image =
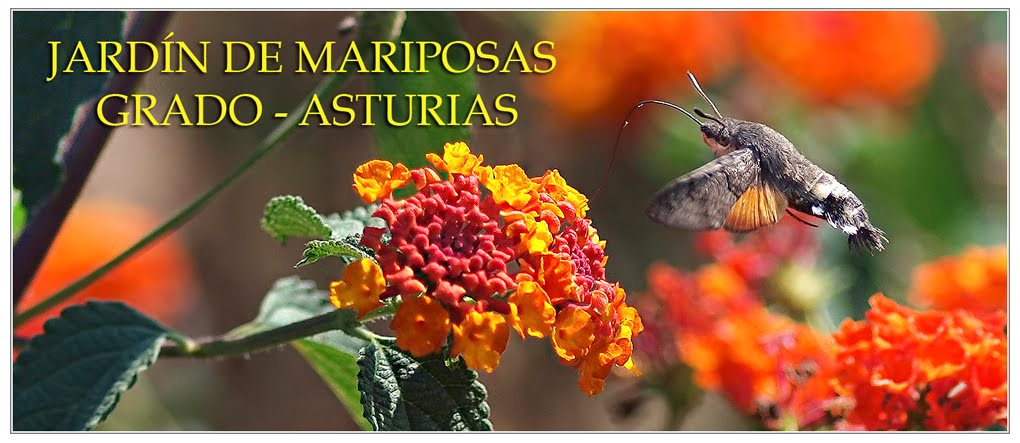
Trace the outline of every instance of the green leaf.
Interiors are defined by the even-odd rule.
[[[330,331],[291,343],[330,387],[350,413],[352,418],[364,429],[369,429],[364,417],[356,384],[357,372],[356,357],[366,342],[339,331]],[[318,289],[314,282],[302,280],[295,276],[278,279],[267,294],[255,319],[251,322],[232,331],[229,336],[247,335],[297,322],[336,309],[328,300],[326,291]],[[356,322],[354,310],[344,310],[349,316],[348,321]]]
[[[404,126],[390,125],[387,119],[387,106],[377,106],[373,111],[374,127],[380,155],[387,160],[403,163],[410,168],[428,165],[423,155],[427,152],[439,152],[446,142],[466,141],[470,139],[470,126],[454,125],[465,122],[477,94],[477,87],[473,69],[459,74],[452,73],[443,68],[441,58],[431,58],[425,64],[426,73],[397,73],[385,72],[371,75],[372,92],[379,94],[397,94],[398,98],[410,94],[422,94],[437,95],[442,99],[442,104],[436,111],[446,125],[441,125],[433,121],[430,125],[420,126],[422,108],[420,100],[412,107],[406,98],[393,100],[390,111],[395,122],[412,121]],[[434,41],[442,45],[454,41],[465,40],[458,25],[450,13],[434,11],[411,11],[406,13],[406,18],[392,60],[404,60],[406,56],[413,60],[420,60],[421,50],[418,45],[403,46],[399,41]],[[469,60],[467,49],[455,45],[446,53],[451,66],[466,66]],[[456,122],[448,121],[454,101],[450,99],[450,95],[456,95]]]
[[[62,180],[58,149],[59,141],[72,129],[76,110],[101,92],[110,74],[84,73],[84,62],[75,62],[72,73],[60,73],[47,83],[52,67],[51,42],[61,42],[57,47],[58,69],[66,68],[77,43],[81,41],[90,63],[98,70],[101,58],[97,41],[121,41],[124,16],[122,12],[100,11],[61,12],[57,11],[16,11],[12,17],[13,51],[13,85],[12,89],[13,117],[13,186],[23,191],[22,201],[30,217],[49,196]]]
[[[323,218],[311,207],[304,203],[301,197],[295,196],[279,196],[273,198],[267,203],[261,223],[263,230],[282,243],[291,237],[300,237],[320,239],[326,239],[330,238],[332,231]]]
[[[21,192],[16,189],[12,189],[12,238],[17,239],[27,219],[27,212],[21,201]]]
[[[360,239],[360,235],[356,235],[348,238],[337,240],[314,240],[307,243],[303,255],[303,259],[294,266],[299,267],[313,263],[324,257],[333,256],[340,257],[342,261],[346,264],[365,258],[373,258],[371,250],[359,245]]]
[[[331,239],[341,239],[350,237],[354,235],[361,235],[366,226],[379,227],[385,227],[385,222],[381,219],[371,216],[379,206],[378,204],[373,204],[368,206],[360,206],[342,213],[343,214],[334,213],[324,217],[325,224],[330,227],[332,231]]]
[[[298,340],[293,345],[298,351],[329,386],[334,393],[351,414],[351,416],[362,430],[372,430],[371,425],[364,417],[360,394],[358,390],[357,377],[358,372],[357,357],[328,345],[308,340]]]
[[[34,338],[18,357],[13,366],[13,393],[14,401],[13,428],[17,431],[63,431],[91,429],[107,417],[118,402],[120,394],[134,384],[139,373],[148,367],[156,360],[161,346],[169,332],[159,324],[124,304],[117,302],[89,302],[64,309],[59,317],[49,320],[44,326],[45,333]]]
[[[337,309],[329,302],[327,292],[317,288],[314,282],[302,280],[296,276],[289,276],[276,281],[266,295],[254,320],[231,331],[227,337],[235,337],[252,334],[301,321]],[[338,331],[330,331],[313,336],[311,340],[330,345],[353,355],[357,354],[365,342]],[[345,309],[351,323],[355,322],[355,312]]]
[[[490,409],[485,402],[486,390],[477,379],[477,374],[466,366],[461,358],[450,363],[444,358],[445,352],[438,353],[419,359],[390,346],[374,343],[362,349],[358,362],[359,369],[358,380],[365,416],[375,429],[385,431],[492,430],[492,425],[488,418]]]

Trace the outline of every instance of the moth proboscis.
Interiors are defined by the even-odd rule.
[[[716,159],[672,181],[657,192],[646,212],[652,220],[670,227],[688,230],[713,230],[723,228],[732,232],[748,232],[777,223],[789,208],[821,218],[847,235],[850,250],[882,251],[888,240],[883,231],[871,224],[863,204],[857,196],[833,176],[804,157],[785,136],[764,124],[724,117],[700,86],[692,73],[688,72],[688,77],[699,94],[712,107],[713,115],[694,107],[694,114],[674,104],[656,100],[647,100],[638,104],[635,109],[646,103],[665,105],[680,111],[699,125],[703,140],[716,155]]]

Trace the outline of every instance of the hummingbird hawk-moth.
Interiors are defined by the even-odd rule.
[[[716,155],[716,159],[670,182],[657,193],[645,213],[653,220],[669,227],[690,230],[711,230],[723,228],[732,232],[748,232],[777,223],[789,208],[824,219],[832,226],[848,235],[850,250],[882,251],[888,241],[883,231],[871,224],[863,204],[857,196],[830,174],[804,157],[783,135],[764,124],[724,117],[701,88],[693,74],[687,72],[690,80],[700,95],[713,108],[714,116],[694,107],[694,113],[706,121],[702,121],[684,109],[667,102],[647,100],[639,104],[652,103],[667,105],[682,112],[699,125],[703,140]]]

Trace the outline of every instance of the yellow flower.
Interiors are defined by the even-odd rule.
[[[409,352],[416,357],[432,354],[441,350],[451,329],[449,314],[439,302],[428,296],[422,296],[404,297],[389,327],[395,332],[397,346]]]
[[[444,147],[444,153],[442,158],[433,153],[427,153],[426,158],[438,169],[446,171],[453,174],[472,175],[475,168],[481,164],[483,160],[483,155],[476,156],[470,153],[470,148],[464,142],[458,142],[454,143],[447,143]]]
[[[549,303],[549,299],[545,291],[534,280],[519,281],[517,290],[508,298],[511,308],[510,323],[523,339],[526,334],[539,339],[551,333],[556,314],[554,307]]]
[[[559,312],[554,325],[551,341],[557,354],[565,364],[573,362],[586,354],[594,339],[594,329],[595,325],[589,312],[570,306]]]
[[[388,161],[382,160],[372,160],[359,166],[354,174],[354,188],[366,203],[372,203],[400,188],[407,184],[411,178],[408,168],[402,164],[394,165]]]
[[[524,220],[527,228],[527,232],[521,234],[521,242],[518,247],[519,250],[525,251],[529,254],[540,254],[546,251],[553,242],[552,234],[546,221],[535,221],[533,217],[525,217]]]
[[[509,165],[500,165],[492,168],[482,167],[475,170],[482,184],[490,191],[495,202],[501,205],[506,205],[513,209],[525,211],[530,209],[533,203],[538,202],[537,186],[527,175],[521,167],[515,164]]]
[[[380,267],[372,259],[362,259],[347,266],[344,271],[342,281],[332,282],[330,286],[330,302],[339,309],[354,307],[360,317],[383,305],[379,297],[386,288],[386,282]]]
[[[471,311],[461,323],[453,325],[454,341],[449,353],[451,357],[463,356],[468,367],[477,370],[484,370],[491,373],[498,364],[501,355],[506,349],[509,338],[509,327],[504,316],[491,311],[483,312]]]
[[[589,208],[587,197],[569,185],[556,169],[548,171],[543,177],[533,179],[540,187],[541,191],[546,193],[556,201],[565,201],[571,205],[575,210],[577,216],[583,218]]]

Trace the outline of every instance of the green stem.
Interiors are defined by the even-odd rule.
[[[215,196],[232,183],[278,145],[281,140],[295,128],[303,116],[307,106],[314,95],[327,95],[340,86],[349,78],[350,71],[333,75],[327,76],[268,136],[255,151],[228,175],[218,182],[172,218],[157,228],[126,250],[105,264],[39,303],[27,309],[15,316],[13,324],[15,328],[34,317],[59,304],[105,275],[126,260],[184,223]]]
[[[359,328],[351,327],[342,310],[334,310],[324,314],[272,329],[239,338],[230,338],[216,337],[200,340],[196,340],[185,338],[178,338],[175,344],[164,346],[160,353],[160,357],[177,357],[206,358],[249,353],[276,346],[324,332],[341,329],[347,331],[355,331]]]
[[[366,323],[390,316],[395,314],[399,303],[391,302],[375,310],[365,314],[365,316],[361,318],[362,323]]]

